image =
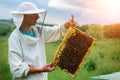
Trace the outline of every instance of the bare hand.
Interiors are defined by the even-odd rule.
[[[46,72],[50,72],[54,70],[55,68],[56,67],[51,64],[47,64],[41,68],[37,68],[33,66],[29,66],[29,72],[31,73],[35,73],[38,72],[36,73]]]
[[[64,27],[68,29],[71,25],[73,27],[77,25],[77,21],[74,20],[74,16],[72,15],[71,19],[64,23]]]
[[[55,68],[56,67],[51,64],[48,64],[41,68],[41,71],[46,72],[50,72],[54,70]]]

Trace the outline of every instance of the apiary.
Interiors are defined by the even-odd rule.
[[[94,42],[94,39],[78,29],[74,27],[70,27],[67,32],[59,46],[55,54],[55,57],[53,61],[53,65],[57,66],[62,70],[66,72],[70,75],[75,78],[82,64],[89,52]]]

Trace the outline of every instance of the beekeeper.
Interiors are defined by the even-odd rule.
[[[69,26],[74,25],[76,25],[76,22],[72,23],[74,22],[71,23],[71,20],[70,20],[66,22],[62,25],[61,26],[47,27],[40,26],[36,25],[37,20],[42,17],[38,14],[45,13],[46,15],[46,10],[42,9],[38,9],[36,5],[32,3],[28,2],[22,2],[18,7],[16,11],[11,12],[13,17],[14,23],[16,25],[16,29],[12,32],[8,40],[9,51],[8,56],[9,64],[10,66],[10,70],[13,76],[13,80],[47,80],[47,72],[50,72],[54,70],[55,68],[56,67],[51,64],[46,64],[45,43],[46,42],[51,42],[59,40],[65,33],[69,27]]]

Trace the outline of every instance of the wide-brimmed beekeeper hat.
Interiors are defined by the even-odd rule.
[[[24,2],[22,3],[18,6],[17,10],[11,12],[11,13],[13,17],[14,23],[16,26],[17,27],[19,28],[21,26],[24,16],[24,14],[39,14],[47,11],[45,9],[41,9],[37,8],[37,7],[34,3],[28,2]]]

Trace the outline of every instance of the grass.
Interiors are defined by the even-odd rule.
[[[9,68],[8,59],[8,55],[7,57],[8,53],[8,46],[7,41],[8,37],[6,36],[2,37],[1,35],[0,38],[0,80],[12,80],[12,79]]]
[[[120,39],[108,39],[104,40],[96,41],[96,43],[95,43],[93,48],[91,50],[87,58],[82,67],[79,71],[77,77],[74,79],[66,73],[61,70],[58,68],[52,72],[49,73],[49,80],[90,80],[90,77],[99,75],[100,74],[105,74],[114,72],[119,71],[120,71],[120,63],[119,65],[120,59],[120,44],[119,46],[120,42]],[[7,54],[8,56],[8,46],[7,41],[8,37],[7,36],[3,36],[1,37],[0,35],[0,80],[12,80],[12,79],[9,68],[8,59]],[[49,63],[52,62],[53,59],[55,54],[54,54],[57,49],[58,45],[60,42],[59,40],[58,42],[52,43],[46,43],[47,62]],[[84,66],[87,64],[87,67]],[[92,63],[93,65],[90,64]],[[96,68],[93,68],[94,67]]]

